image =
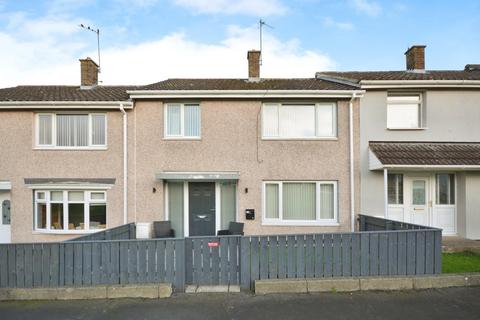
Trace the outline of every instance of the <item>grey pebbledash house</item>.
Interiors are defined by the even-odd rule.
[[[361,213],[414,223],[442,228],[444,235],[457,235],[471,239],[480,239],[480,65],[467,64],[463,70],[450,70],[442,71],[425,69],[425,46],[411,46],[406,53],[406,71],[350,72],[323,72],[317,74],[317,78],[348,84],[356,84],[366,92],[360,104]]]
[[[445,234],[474,238],[480,238],[480,221],[478,193],[480,189],[480,130],[477,123],[480,118],[480,73],[478,66],[472,65],[461,71],[426,71],[422,64],[424,47],[413,46],[407,53],[407,65],[413,70],[390,72],[340,72],[318,73],[315,78],[277,79],[260,78],[259,51],[248,52],[248,79],[171,79],[144,86],[98,86],[98,66],[90,59],[81,59],[81,86],[22,86],[0,89],[0,147],[2,158],[0,165],[0,200],[2,207],[0,242],[58,241],[131,222],[146,223],[161,220],[170,220],[176,236],[213,235],[233,221],[245,223],[245,234],[276,234],[351,231],[355,226],[356,215],[361,213],[441,227]]]

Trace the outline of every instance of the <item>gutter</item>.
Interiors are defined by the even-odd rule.
[[[124,108],[123,103],[120,103],[119,108],[123,115],[123,189],[124,187],[123,194],[123,210],[124,224],[128,224],[128,201],[127,197],[128,191],[128,178],[127,173],[128,175],[127,158],[128,154],[127,149],[128,145],[127,144],[127,114]]]
[[[364,90],[129,90],[127,92],[132,99],[174,98],[248,98],[313,98],[317,97],[334,98],[350,98],[354,93],[359,95],[364,93]]]
[[[125,109],[129,109],[133,108],[133,102],[111,101],[0,101],[0,109],[8,109],[12,108],[19,109],[48,109],[57,108],[66,109],[70,108],[72,109],[82,107],[88,107],[89,110],[95,107],[102,109],[117,109],[119,104],[123,104]]]
[[[404,88],[405,87],[418,88],[427,87],[450,88],[480,88],[480,80],[361,80],[360,83],[362,89],[390,88],[400,87]]]

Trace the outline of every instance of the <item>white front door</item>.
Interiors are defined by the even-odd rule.
[[[0,191],[0,203],[1,209],[0,207],[1,212],[0,223],[0,243],[11,243],[11,237],[10,216],[11,218],[10,211],[10,192],[4,192]]]
[[[409,177],[406,181],[406,216],[410,223],[422,225],[429,225],[429,203],[430,199],[429,194],[429,177]]]

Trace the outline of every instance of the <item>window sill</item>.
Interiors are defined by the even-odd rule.
[[[276,137],[262,137],[261,140],[268,141],[338,141],[338,137],[318,137],[310,138],[306,137],[302,138],[294,138]]]
[[[340,226],[339,222],[334,221],[330,222],[326,221],[262,221],[261,225],[264,226],[300,226],[304,227],[315,226],[336,227]]]
[[[203,139],[200,137],[163,137],[163,140],[171,140],[188,141],[200,141]]]
[[[69,231],[61,230],[35,230],[31,233],[33,234],[49,234],[68,235],[79,235],[90,234],[106,230],[107,229],[94,229],[90,230],[67,230]]]
[[[388,128],[387,126],[386,130],[393,131],[419,131],[426,130],[429,128],[427,127],[411,128]]]
[[[34,147],[33,150],[38,151],[104,151],[108,150],[108,147],[103,147],[55,147]]]

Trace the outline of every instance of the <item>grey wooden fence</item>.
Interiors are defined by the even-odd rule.
[[[436,229],[430,227],[419,225],[398,221],[381,218],[372,216],[364,215],[359,215],[359,231],[370,231],[393,230],[404,230],[427,229]]]
[[[111,228],[101,231],[95,233],[89,234],[68,240],[66,241],[83,241],[106,240],[115,240],[132,239],[136,239],[136,228],[135,223],[131,223],[123,225],[117,227]]]
[[[184,239],[166,239],[164,240],[122,240],[88,241],[53,243],[16,244],[0,245],[0,287],[14,287],[18,288],[33,287],[88,286],[94,285],[152,283],[157,282],[172,283],[179,290],[183,290],[185,272],[184,268],[185,246]]]
[[[181,239],[113,240],[74,241],[58,243],[9,244],[0,245],[0,287],[34,287],[85,286],[105,284],[125,284],[171,282],[177,291],[182,291],[189,284],[199,285],[240,284],[243,289],[251,289],[255,280],[263,279],[343,277],[389,275],[417,275],[441,273],[441,230],[437,229],[385,221],[383,225],[379,218],[363,217],[363,230],[377,230],[345,233],[248,236],[193,237]]]

